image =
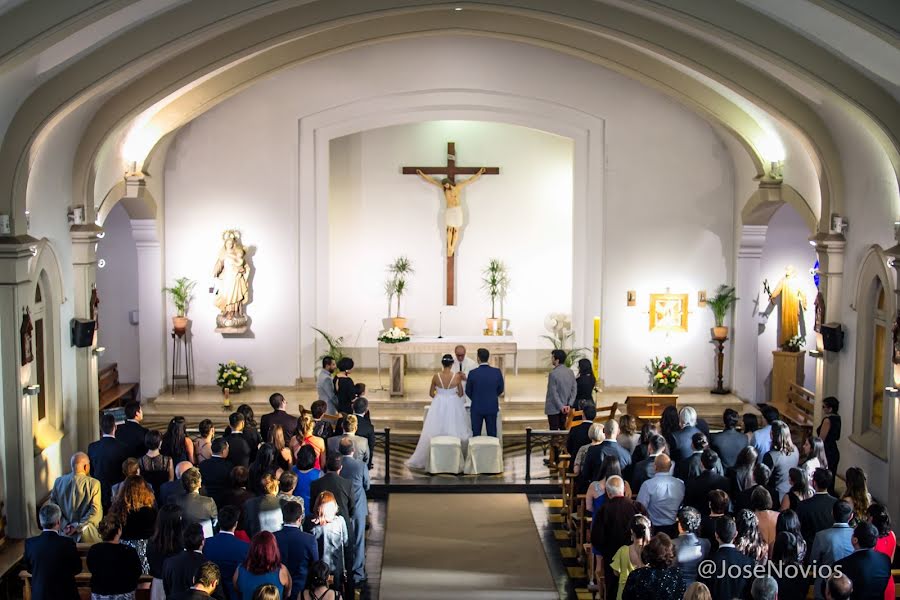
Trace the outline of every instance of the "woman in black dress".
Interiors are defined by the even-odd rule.
[[[777,533],[772,553],[772,562],[782,568],[773,572],[782,574],[776,577],[778,588],[778,597],[792,599],[806,599],[811,582],[809,578],[804,576],[801,566],[803,562],[803,552],[806,546],[801,536],[795,533],[787,531]],[[790,568],[786,568],[790,565],[794,565]]]
[[[263,441],[259,432],[259,427],[255,419],[253,410],[248,404],[242,404],[237,408],[237,412],[242,414],[245,420],[245,424],[244,428],[241,432],[242,437],[244,438],[250,448],[250,461],[255,460],[257,450],[259,446]]]
[[[163,455],[170,457],[175,464],[185,461],[195,464],[193,446],[193,442],[186,434],[186,422],[184,417],[180,416],[174,416],[169,423],[167,429],[162,438],[162,445],[160,450]]]
[[[146,454],[140,458],[140,471],[143,477],[151,486],[155,496],[159,496],[162,484],[174,480],[174,465],[171,458],[161,453],[162,436],[157,430],[148,430],[145,437]]]
[[[155,505],[155,498],[151,488],[142,476],[130,476],[124,482],[119,494],[113,500],[110,511],[121,522],[122,530],[120,536],[122,544],[130,546],[137,552],[141,563],[143,573],[149,573],[149,564],[147,560],[147,545],[154,532],[157,518],[157,509]]]
[[[817,436],[822,439],[825,447],[825,455],[827,459],[827,468],[832,474],[833,481],[837,476],[840,458],[840,454],[837,443],[841,435],[841,418],[838,413],[839,407],[839,399],[833,397],[826,397],[823,401],[823,410],[825,414],[821,423],[817,430]],[[833,496],[833,490],[830,490]]]
[[[593,402],[593,391],[596,386],[596,380],[593,373],[593,369],[591,361],[587,358],[583,358],[578,361],[578,374],[576,378],[576,392],[575,405],[580,411],[583,401]]]
[[[86,557],[86,563],[91,575],[91,588],[92,598],[115,598],[119,600],[133,600],[142,571],[141,562],[135,549],[120,543],[122,528],[117,516],[112,514],[106,516],[98,527],[102,542],[91,546]]]
[[[676,445],[674,433],[680,430],[681,425],[676,406],[669,405],[664,408],[660,418],[659,427],[660,433],[665,439],[670,453],[674,452]]]
[[[163,564],[166,559],[180,553],[184,548],[182,511],[179,506],[172,504],[164,505],[159,511],[155,531],[148,544],[147,551],[147,557],[149,565],[149,573],[153,578],[151,586],[151,600],[165,599],[162,577]]]
[[[645,566],[636,569],[629,574],[622,595],[622,600],[681,600],[685,592],[685,585],[680,567],[676,566],[676,560],[674,546],[669,536],[663,533],[659,533],[654,536],[643,550],[641,558]]]
[[[334,380],[335,391],[337,396],[338,411],[345,415],[353,414],[352,407],[352,403],[356,396],[355,385],[349,374],[354,367],[354,363],[352,359],[348,357],[342,357],[337,364],[338,374]]]

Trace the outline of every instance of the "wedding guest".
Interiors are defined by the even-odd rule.
[[[658,426],[654,423],[646,422],[641,426],[639,439],[637,444],[632,453],[632,464],[636,464],[646,459],[649,454],[649,443],[652,437],[658,434]]]
[[[85,561],[92,578],[90,582],[92,598],[97,599],[115,598],[117,600],[133,600],[140,577],[144,571],[137,553],[134,548],[120,543],[122,531],[121,525],[116,515],[108,515],[100,524],[99,531],[102,542],[90,546]]]
[[[676,562],[681,569],[685,584],[689,586],[697,581],[699,564],[709,554],[711,546],[709,540],[698,537],[701,521],[701,516],[697,509],[691,506],[684,506],[679,510],[677,520],[679,535],[674,539]]]
[[[768,558],[769,552],[768,546],[763,539],[759,529],[759,522],[754,512],[746,509],[738,510],[735,516],[735,521],[737,528],[737,536],[734,542],[735,548],[749,558],[753,559],[758,564],[764,564]]]
[[[264,585],[274,585],[282,598],[289,598],[292,582],[288,569],[282,564],[279,550],[274,535],[268,531],[261,531],[251,538],[250,546],[246,560],[237,569],[233,577],[234,588],[242,599],[251,599],[256,589]]]
[[[857,523],[866,521],[868,507],[872,502],[872,498],[867,487],[867,478],[865,473],[860,467],[851,467],[846,470],[845,477],[846,488],[844,494],[841,499],[849,503],[853,507]]]
[[[283,522],[281,502],[278,496],[279,482],[270,474],[265,474],[262,478],[262,484],[265,494],[249,499],[244,506],[244,529],[252,540],[256,534],[262,531],[276,532],[281,529]]]
[[[728,514],[730,503],[730,499],[727,493],[722,490],[714,490],[708,493],[707,499],[708,513],[702,516],[700,530],[700,537],[709,541],[711,552],[715,552],[718,548],[718,542],[716,536],[717,521]]]
[[[313,526],[311,532],[318,542],[321,553],[321,560],[327,564],[329,569],[335,576],[335,587],[342,588],[344,581],[344,570],[346,562],[345,553],[349,539],[347,524],[344,518],[338,514],[338,504],[333,493],[324,491],[317,496],[315,514],[311,522]]]
[[[111,497],[114,502],[125,481],[128,477],[140,475],[140,462],[138,458],[130,457],[123,461],[122,466],[122,471],[123,479],[118,483],[113,485],[111,489]],[[152,487],[147,484],[150,488],[152,493]]]
[[[595,424],[593,422],[596,417],[596,407],[592,401],[588,401],[581,404],[581,409],[583,412],[583,416],[582,420],[570,428],[566,440],[566,449],[570,457],[576,456],[580,448],[585,445],[590,443],[589,432],[590,428]]]
[[[224,496],[230,488],[233,465],[228,459],[230,449],[228,443],[222,436],[212,441],[210,457],[201,463],[198,468],[204,485],[206,489],[206,494],[214,500],[218,506],[224,506]]]
[[[217,508],[213,499],[207,496],[200,495],[202,479],[200,472],[195,466],[185,471],[181,478],[181,482],[186,494],[178,498],[177,503],[182,509],[182,517],[185,527],[191,524],[199,524],[210,538],[213,534],[213,529],[217,522]]]
[[[594,375],[591,361],[586,358],[582,358],[577,362],[578,374],[576,377],[576,385],[575,406],[577,410],[582,410],[585,403],[593,403],[593,393],[596,386],[596,379]]]
[[[762,576],[757,578],[751,583],[750,596],[752,600],[776,600],[781,592],[778,581],[771,576]]]
[[[624,479],[618,457],[611,455],[607,455],[604,459],[597,473],[598,480],[592,482],[588,487],[584,501],[587,513],[594,514],[607,499],[606,490],[606,483],[610,477],[616,476],[622,479],[625,487],[624,494],[630,498],[632,494],[630,486]]]
[[[337,369],[338,373],[334,380],[334,384],[337,401],[337,408],[340,413],[347,415],[352,413],[352,402],[356,396],[354,383],[350,375],[354,367],[354,361],[348,357],[342,357],[337,363]]]
[[[676,462],[674,475],[683,480],[686,484],[700,476],[703,470],[701,459],[702,452],[708,447],[708,440],[705,434],[699,431],[691,437],[690,445],[691,453],[681,460]]]
[[[696,581],[688,585],[685,593],[684,600],[712,600],[711,592],[705,584]]]
[[[223,495],[223,505],[231,505],[239,508],[241,512],[239,520],[239,524],[243,524],[244,520],[243,512],[243,508],[246,502],[255,496],[248,488],[249,476],[249,470],[245,467],[234,467],[231,472],[230,479],[231,488]],[[242,528],[235,533],[238,538],[249,543],[249,538]]]
[[[77,600],[79,595],[74,577],[82,571],[82,562],[75,543],[71,538],[60,534],[62,513],[59,506],[51,501],[40,508],[39,521],[42,531],[39,535],[26,540],[24,546],[23,566],[31,575],[32,600]]]
[[[304,591],[301,597],[304,600],[341,600],[342,596],[338,591],[331,589],[334,577],[326,562],[322,560],[313,564],[310,570],[308,589]]]
[[[247,404],[241,404],[236,410],[244,417],[244,425],[241,434],[246,442],[249,449],[249,462],[255,459],[257,450],[263,441],[252,407]]]
[[[315,423],[311,416],[303,415],[299,420],[297,435],[291,441],[291,447],[296,457],[300,447],[307,446],[311,446],[314,450],[316,454],[315,468],[319,470],[325,458],[326,445],[324,440],[318,436],[314,435]]]
[[[224,505],[219,512],[219,533],[205,541],[203,548],[203,553],[207,560],[214,562],[220,571],[221,575],[221,584],[226,597],[231,600],[237,598],[233,583],[233,576],[239,564],[245,560],[249,551],[249,543],[237,538],[235,534],[240,518],[241,512],[238,507],[231,505]]]
[[[172,462],[176,462],[188,461],[195,464],[194,446],[192,440],[186,435],[186,422],[183,416],[175,416],[170,421],[166,431],[162,438],[162,444],[160,450],[162,454],[170,458]]]
[[[731,491],[731,482],[721,474],[721,464],[717,453],[710,448],[705,448],[701,454],[700,462],[703,470],[699,476],[691,480],[685,482],[685,504],[698,508],[704,515],[707,510],[707,499],[710,491],[718,489],[727,491]]]
[[[750,509],[750,501],[752,494],[756,489],[761,487],[768,490],[771,477],[771,472],[768,466],[759,462],[753,469],[753,485],[745,489],[736,495],[734,505],[734,510],[746,509]]]
[[[355,399],[353,403],[353,412],[357,419],[357,428],[356,435],[365,438],[368,443],[369,454],[367,467],[371,470],[373,467],[373,459],[376,441],[375,434],[375,429],[370,417],[369,408],[369,402],[367,398],[360,396]],[[358,386],[363,384],[357,384]]]
[[[112,504],[111,511],[121,525],[120,538],[121,543],[131,547],[136,551],[141,564],[143,574],[149,573],[149,564],[147,558],[147,545],[154,532],[157,518],[157,511],[155,499],[151,490],[141,476],[132,476],[124,481],[121,491]]]
[[[818,532],[830,527],[834,521],[832,511],[837,500],[826,491],[832,486],[831,475],[830,471],[820,468],[815,471],[813,478],[815,493],[811,498],[800,502],[797,506],[796,511],[800,520],[804,538],[808,545],[812,544],[814,538]]]
[[[286,401],[283,395],[279,393],[273,393],[269,398],[269,403],[273,410],[261,417],[259,432],[263,440],[268,439],[269,431],[273,425],[279,424],[283,427],[284,431],[287,436],[294,436],[297,422],[297,418],[291,415],[286,412]]]
[[[753,444],[755,433],[759,428],[759,420],[756,414],[750,413],[744,413],[741,418],[742,420],[742,431],[747,438],[749,444]]]
[[[172,458],[161,453],[162,437],[157,430],[149,430],[145,437],[145,445],[148,451],[140,458],[140,466],[143,477],[152,487],[156,496],[160,496],[162,485],[174,479],[174,470]]]
[[[727,472],[735,468],[738,456],[743,449],[747,446],[747,439],[745,435],[737,431],[737,426],[741,417],[734,409],[728,408],[723,413],[723,418],[724,428],[721,432],[710,435],[710,444],[717,452],[720,457],[723,466]]]
[[[838,561],[854,552],[852,541],[853,531],[848,522],[853,518],[853,511],[849,504],[841,501],[835,501],[832,507],[832,514],[833,524],[815,534],[814,540],[811,544],[808,559],[809,564],[825,565],[832,566]],[[820,576],[813,587],[816,600],[822,600],[824,596],[824,578]],[[826,472],[829,477],[830,473]]]
[[[679,430],[672,434],[672,444],[669,449],[672,460],[677,464],[681,461],[688,459],[693,452],[692,442],[694,434],[702,432],[696,427],[697,419],[696,411],[693,407],[685,406],[678,411],[680,426]]]
[[[699,581],[709,588],[713,600],[731,600],[735,598],[745,598],[753,579],[751,570],[754,564],[753,560],[737,550],[734,543],[737,533],[737,528],[734,519],[728,516],[723,516],[716,521],[715,535],[718,548],[709,555],[709,559],[715,568],[711,571],[705,571],[699,575]]]
[[[148,430],[140,424],[143,419],[142,409],[140,402],[135,400],[131,400],[124,405],[125,418],[125,422],[117,426],[116,431],[116,438],[124,444],[126,448],[126,456],[133,458],[138,458],[144,455],[147,449],[145,445],[145,437]]]
[[[780,506],[783,498],[789,491],[791,486],[789,479],[789,469],[798,467],[799,461],[799,454],[791,439],[789,427],[783,421],[777,420],[771,423],[771,449],[763,455],[763,462],[772,470],[769,486],[770,492],[774,501]]]
[[[892,565],[897,545],[896,537],[891,528],[891,520],[886,508],[883,504],[871,503],[867,510],[867,522],[872,524],[875,528],[878,534],[878,538],[874,549],[878,552],[885,554],[890,560]],[[893,600],[895,597],[895,585],[893,577],[888,582],[887,588],[885,590],[885,600]]]
[[[806,469],[802,466],[798,467],[792,468],[788,471],[788,476],[791,486],[788,493],[783,498],[780,506],[781,510],[794,509],[804,500],[810,499],[815,492],[809,482]]]
[[[759,408],[765,424],[766,425],[754,431],[751,443],[756,449],[760,457],[764,457],[768,453],[771,448],[772,437],[771,435],[772,423],[781,419],[777,409],[769,405],[764,405]]]
[[[316,400],[310,405],[310,410],[314,423],[313,435],[326,440],[335,434],[334,428],[329,420],[324,417],[328,410],[328,406],[324,400]],[[328,386],[333,390],[333,386],[329,379]]]
[[[163,581],[163,565],[165,560],[180,553],[184,546],[182,515],[181,508],[173,504],[166,504],[158,512],[155,531],[148,544],[147,553],[149,568],[149,573],[153,578],[151,586],[151,600],[166,600]]]
[[[99,541],[98,525],[102,519],[101,491],[100,482],[90,476],[90,459],[84,452],[77,452],[70,458],[71,472],[56,478],[50,494],[50,501],[61,509],[62,531],[64,535],[71,537],[77,542],[94,543]]]
[[[745,446],[738,454],[734,465],[733,474],[733,490],[735,494],[739,493],[750,488],[755,484],[753,474],[753,470],[757,463],[758,459],[758,454],[753,446]]]
[[[631,455],[640,442],[641,438],[641,434],[637,430],[636,419],[631,415],[626,414],[619,417],[619,433],[616,439],[619,444]]]
[[[196,464],[200,464],[212,455],[211,443],[215,434],[215,428],[211,419],[204,419],[198,424],[199,436],[194,439],[194,445]]]
[[[314,536],[302,530],[302,524],[304,513],[303,508],[298,502],[287,502],[282,507],[284,522],[283,528],[274,534],[279,550],[282,562],[291,574],[292,582],[290,600],[296,599],[305,587],[310,566],[319,560],[318,546]]]
[[[670,474],[671,462],[670,458],[665,454],[661,454],[655,458],[655,476],[643,484],[637,498],[639,502],[645,507],[656,532],[677,534],[677,528],[675,524],[677,513],[684,497],[684,483]]]
[[[631,544],[621,546],[610,560],[610,566],[618,581],[616,588],[616,599],[621,600],[629,576],[634,570],[644,566],[642,555],[644,549],[650,541],[651,524],[648,518],[642,515],[635,515],[628,524],[631,536]]]
[[[559,349],[551,351],[551,359],[552,369],[549,376],[545,404],[545,413],[548,419],[550,429],[557,430],[564,429],[568,412],[575,402],[577,383],[572,370],[565,365],[566,357],[566,352]]]
[[[161,485],[159,493],[156,495],[157,499],[157,505],[160,506],[177,503],[178,499],[185,494],[184,488],[181,482],[181,476],[189,469],[194,466],[188,461],[184,461],[176,464],[174,469],[175,479],[166,482]]]
[[[820,438],[813,436],[806,436],[801,447],[801,458],[800,465],[807,473],[808,478],[811,478],[816,468],[828,468],[827,456],[826,456],[824,443]]]
[[[368,465],[370,458],[370,451],[367,439],[357,435],[358,425],[358,418],[353,414],[346,416],[343,420],[343,429],[345,433],[341,436],[332,436],[326,443],[329,454],[339,453],[339,444],[345,439],[350,439],[354,447],[354,456]]]
[[[108,510],[112,499],[111,492],[111,487],[122,480],[121,465],[127,457],[127,449],[124,443],[116,439],[115,435],[116,429],[116,423],[114,415],[110,413],[104,413],[100,420],[101,439],[89,444],[87,453],[90,459],[91,469],[91,475],[101,483],[101,503],[104,510]]]
[[[328,413],[334,415],[338,413],[337,402],[337,397],[333,377],[334,372],[336,369],[336,363],[333,357],[325,355],[322,359],[322,368],[317,375],[317,401],[312,404],[311,409],[316,420],[320,419],[322,414]],[[319,417],[315,417],[317,411],[316,406],[320,402],[324,405]]]
[[[587,453],[591,447],[601,444],[605,440],[605,436],[603,432],[603,425],[599,423],[591,423],[588,432],[589,443],[581,446],[577,451],[572,462],[572,470],[576,477],[580,475]]]
[[[629,543],[630,533],[628,526],[634,516],[645,511],[643,507],[624,494],[624,482],[620,476],[612,476],[607,479],[606,490],[607,499],[593,516],[590,535],[591,539],[592,553],[596,556],[612,557],[619,548]],[[595,581],[605,578],[609,598],[616,590],[615,576],[608,560],[594,562],[597,570],[593,575]],[[597,592],[597,585],[592,582],[588,588]]]
[[[681,426],[677,408],[673,405],[669,405],[664,408],[660,418],[659,427],[659,432],[665,439],[669,455],[674,459],[674,455],[676,444],[674,434],[679,431]]]
[[[220,587],[221,575],[219,569],[215,563],[211,562],[206,562],[199,567],[195,573],[193,585],[183,594],[177,596],[172,600],[206,600],[212,597],[211,595]],[[279,600],[276,596],[275,600]]]
[[[256,459],[250,466],[249,471],[249,488],[254,494],[259,495],[265,494],[266,490],[262,484],[262,480],[264,476],[268,475],[277,481],[283,472],[278,463],[276,451],[272,445],[265,443],[259,448]]]
[[[255,447],[251,448],[244,434],[246,427],[246,419],[242,413],[237,411],[229,415],[229,430],[222,439],[228,444],[228,461],[234,466],[248,467],[251,461],[251,455],[255,457]]]
[[[848,576],[854,587],[853,598],[861,600],[884,600],[888,583],[891,579],[891,563],[889,558],[884,554],[874,549],[878,538],[878,532],[872,524],[864,522],[854,528],[851,540],[854,549],[853,553],[835,563],[835,571],[839,571]]]
[[[824,416],[816,432],[817,436],[822,439],[825,449],[825,454],[827,462],[827,467],[832,475],[832,483],[836,480],[838,473],[838,468],[840,460],[840,453],[837,443],[841,436],[841,417],[839,413],[839,401],[836,397],[830,396],[823,399],[823,410]],[[833,488],[828,490],[831,495],[835,495]]]
[[[292,452],[288,445],[284,434],[284,430],[281,425],[275,424],[269,428],[269,433],[266,442],[273,447],[276,453],[276,460],[278,465],[283,471],[291,468],[293,460]]]
[[[311,510],[312,506],[310,502],[310,487],[312,482],[318,479],[323,475],[321,471],[315,467],[315,450],[310,446],[304,446],[299,449],[296,459],[296,464],[292,470],[297,477],[297,484],[293,492],[295,496],[299,496],[303,501],[304,510]]]
[[[772,549],[775,542],[777,523],[779,517],[779,513],[772,510],[772,498],[768,491],[762,487],[755,489],[751,495],[750,508],[757,518],[760,535],[767,546],[769,555],[771,555]]]
[[[644,482],[652,478],[655,473],[655,459],[661,454],[665,454],[667,450],[667,446],[664,436],[657,434],[653,434],[650,439],[648,446],[648,456],[633,466],[632,470],[631,487],[638,494]]]
[[[681,571],[675,564],[674,546],[669,536],[664,533],[659,533],[653,536],[643,551],[642,559],[646,566],[637,569],[629,575],[622,595],[622,600],[681,600],[685,592],[685,586]]]
[[[203,529],[200,525],[195,523],[186,526],[184,530],[184,550],[166,559],[163,564],[163,585],[168,599],[187,593],[195,583],[195,576],[197,572],[207,561],[202,552],[205,540]],[[225,600],[224,590],[217,588],[210,595],[218,600]]]

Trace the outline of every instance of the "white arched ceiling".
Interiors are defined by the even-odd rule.
[[[148,68],[191,46],[166,66],[173,78],[163,85],[163,96],[240,55],[246,55],[282,43],[299,34],[325,30],[339,36],[354,22],[368,23],[379,17],[386,27],[408,18],[405,34],[423,34],[424,21],[438,14],[440,23],[431,26],[445,31],[464,19],[479,21],[466,27],[494,35],[503,35],[503,21],[518,17],[532,19],[532,31],[525,36],[543,44],[568,43],[576,32],[608,35],[649,47],[719,81],[795,125],[809,140],[822,159],[829,188],[837,201],[841,201],[839,158],[824,123],[799,94],[787,88],[765,70],[750,67],[743,59],[746,55],[760,56],[806,77],[817,91],[841,97],[856,109],[873,128],[896,170],[900,168],[896,146],[900,115],[895,102],[884,103],[885,92],[822,48],[814,48],[811,54],[789,52],[809,41],[755,12],[748,21],[765,25],[763,32],[744,32],[729,14],[733,7],[710,2],[692,4],[690,14],[666,6],[672,2],[639,2],[634,7],[667,7],[663,24],[611,0],[592,2],[573,0],[497,0],[463,4],[465,11],[455,12],[452,4],[406,0],[348,0],[341,2],[312,1],[304,4],[247,0],[243,3],[198,1],[176,7],[133,28],[130,34],[116,39],[84,57],[39,88],[17,114],[0,149],[0,180],[6,184],[0,191],[0,211],[11,213],[15,234],[23,234],[24,189],[28,175],[28,158],[43,129],[84,99],[129,83],[136,86],[161,74]],[[684,31],[685,22],[731,44],[730,52]],[[554,24],[562,27],[566,35],[555,40],[545,33]],[[768,47],[765,43],[773,31],[780,37]],[[228,30],[228,34],[210,40],[209,36]],[[195,67],[187,70],[177,69],[178,65]]]

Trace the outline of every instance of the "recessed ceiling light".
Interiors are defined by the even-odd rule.
[[[462,7],[456,7],[455,6],[454,11],[461,11],[463,10]]]

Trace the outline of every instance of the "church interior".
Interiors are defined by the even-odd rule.
[[[238,431],[231,416],[247,405],[246,426],[282,405],[289,415],[344,427],[363,397],[371,453],[362,504],[369,517],[347,574],[360,598],[609,598],[601,593],[566,435],[587,401],[598,422],[657,432],[666,407],[693,408],[711,438],[729,426],[726,409],[737,411],[749,440],[775,407],[799,450],[831,422],[831,447],[840,455],[832,493],[844,493],[849,466],[863,471],[871,501],[900,516],[900,296],[900,4],[874,0],[721,1],[624,0],[0,0],[0,539],[0,586],[9,598],[43,598],[23,541],[46,532],[43,507],[57,496],[58,480],[77,470],[74,456],[95,443],[129,421],[161,433],[164,447],[177,419],[201,473],[199,447]],[[475,371],[482,362],[498,369],[506,385],[485,417],[489,434],[468,439],[481,406],[458,348]],[[550,408],[557,368],[592,384],[561,411]],[[438,399],[458,386],[457,410],[469,432],[459,440],[437,414]],[[276,446],[295,470],[304,435],[296,422]],[[162,598],[145,568],[133,598]],[[82,597],[91,597],[90,572],[74,576]],[[342,378],[360,384],[342,406]],[[428,466],[412,466],[423,443]],[[552,350],[564,350],[565,360],[556,368]],[[325,417],[312,404],[328,399]]]

